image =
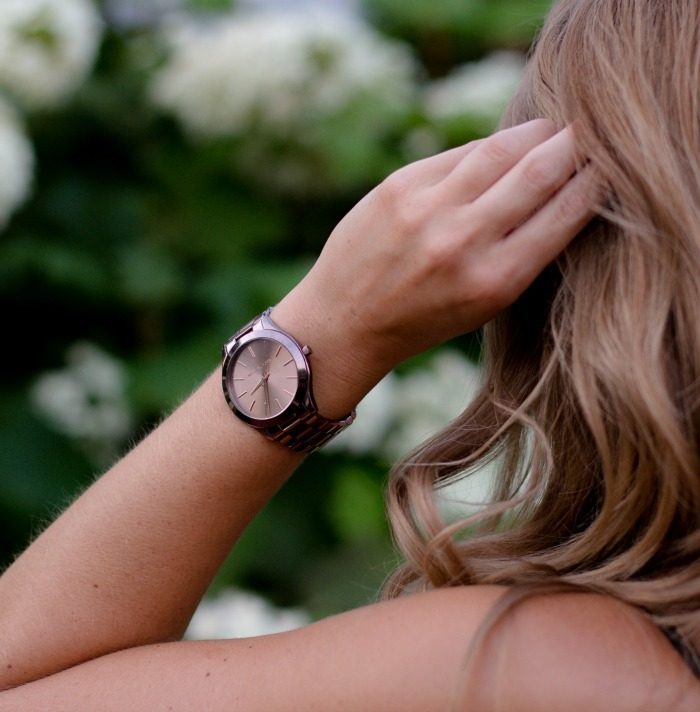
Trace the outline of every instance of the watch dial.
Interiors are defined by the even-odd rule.
[[[298,381],[297,366],[289,350],[277,341],[267,338],[260,338],[249,342],[236,356],[233,366],[229,371],[229,391],[239,409],[246,414],[258,419],[268,419],[280,414],[292,401],[297,389]]]

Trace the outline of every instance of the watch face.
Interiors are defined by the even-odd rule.
[[[250,341],[236,354],[228,371],[227,381],[228,391],[237,408],[247,416],[261,420],[273,418],[283,412],[293,400],[298,386],[299,377],[296,362],[290,351],[278,341],[268,338],[259,338]]]

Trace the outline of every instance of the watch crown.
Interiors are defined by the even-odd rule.
[[[304,345],[302,348],[302,350],[303,354],[307,356],[311,354],[312,353],[312,349],[308,345]]]

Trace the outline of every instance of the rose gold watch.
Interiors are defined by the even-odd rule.
[[[355,410],[339,420],[331,420],[319,414],[312,392],[311,368],[309,364],[310,348],[299,344],[293,336],[278,326],[270,317],[271,307],[234,334],[223,347],[222,382],[225,397],[232,411],[242,420],[263,433],[266,437],[301,453],[310,453],[322,446],[354,421]]]

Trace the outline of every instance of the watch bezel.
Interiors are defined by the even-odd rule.
[[[222,368],[222,381],[224,394],[229,407],[236,416],[253,427],[264,428],[282,424],[290,420],[290,416],[297,413],[306,402],[309,389],[310,371],[308,362],[302,348],[292,337],[281,331],[263,328],[251,331],[225,346],[225,353]],[[261,339],[273,340],[281,344],[287,349],[294,360],[297,372],[297,387],[291,401],[286,408],[276,415],[269,418],[257,418],[240,409],[237,405],[233,395],[229,390],[229,372],[241,351],[253,342]]]

